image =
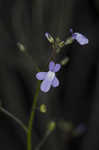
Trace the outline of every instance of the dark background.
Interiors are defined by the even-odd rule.
[[[86,125],[87,131],[84,135],[76,138],[72,138],[68,142],[67,138],[66,133],[62,131],[58,128],[54,131],[48,139],[45,144],[42,148],[44,150],[74,150],[99,150],[99,39],[99,0],[28,0],[0,0],[0,96],[1,102],[3,107],[13,114],[19,118],[26,124],[28,123],[28,120],[32,102],[35,91],[36,84],[34,63],[38,64],[41,67],[46,64],[51,51],[49,44],[46,39],[44,35],[45,32],[48,32],[56,36],[60,36],[60,38],[65,38],[69,36],[69,30],[71,27],[76,31],[83,33],[89,40],[89,45],[82,47],[78,44],[76,42],[71,46],[64,48],[61,58],[68,56],[70,57],[70,61],[67,66],[63,67],[58,75],[60,82],[60,87],[55,89],[51,89],[50,92],[45,94],[41,92],[39,98],[38,106],[43,103],[48,104],[48,112],[45,114],[41,114],[38,110],[36,111],[35,126],[33,130],[33,150],[35,150],[35,147],[40,141],[44,135],[46,129],[47,121],[52,120],[62,121],[60,120],[70,121],[76,126],[82,123]],[[10,119],[1,112],[0,113],[0,150],[26,150],[26,136],[24,132],[14,121]],[[23,43],[28,52],[30,56],[26,56],[21,52],[19,50],[17,46],[17,42]],[[33,58],[32,60],[31,55]]]

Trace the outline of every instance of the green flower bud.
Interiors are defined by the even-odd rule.
[[[63,59],[60,64],[63,66],[67,64],[69,61],[70,60],[69,57],[67,57]]]
[[[65,47],[64,46],[64,41],[61,41],[59,37],[56,38],[56,43],[59,48]]]
[[[52,132],[56,127],[56,122],[52,121],[48,124],[48,131]]]
[[[40,112],[45,113],[47,112],[47,108],[45,104],[41,104],[43,105],[40,105]]]
[[[50,34],[46,32],[45,35],[48,41],[52,44],[54,43],[54,39]]]
[[[19,42],[18,41],[17,45],[19,49],[21,52],[25,52],[25,48],[23,44]]]
[[[68,45],[73,43],[74,39],[71,37],[70,37],[65,41],[64,45]]]
[[[58,43],[58,45],[60,48],[64,47],[65,44],[64,41],[62,41]]]

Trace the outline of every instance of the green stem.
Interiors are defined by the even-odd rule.
[[[40,81],[38,81],[36,92],[34,98],[32,106],[32,111],[31,112],[29,121],[28,126],[27,140],[27,150],[32,150],[32,141],[31,143],[32,139],[32,129],[34,121],[35,116],[35,112],[37,103],[37,99],[39,94],[40,88]]]
[[[23,128],[26,133],[28,132],[28,128],[22,123],[24,122],[20,122],[22,121],[17,118],[12,114],[0,106],[0,110],[5,114],[14,120]]]
[[[48,138],[51,133],[52,132],[47,132],[46,134],[41,141],[37,146],[35,150],[40,150],[40,149],[44,144]]]

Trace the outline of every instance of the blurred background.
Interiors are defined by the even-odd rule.
[[[45,94],[41,92],[40,93],[38,101],[38,109],[41,104],[46,104],[48,108],[47,112],[43,114],[38,110],[36,110],[35,123],[33,130],[33,150],[44,136],[46,131],[46,127],[49,121],[54,120],[58,124],[66,122],[72,123],[75,128],[82,124],[85,128],[84,132],[76,136],[72,136],[71,131],[68,134],[67,128],[57,126],[54,132],[50,135],[41,149],[46,150],[95,150],[99,150],[99,40],[99,0],[29,0],[0,0],[0,102],[4,108],[20,119],[27,125],[28,121],[36,85],[37,81],[35,77],[36,72],[34,63],[38,65],[42,68],[46,64],[51,53],[50,45],[44,36],[45,32],[48,32],[55,37],[58,36],[63,40],[70,35],[69,30],[71,27],[75,31],[84,34],[89,40],[89,44],[83,47],[76,43],[68,46],[63,49],[61,54],[57,60],[58,62],[67,56],[71,59],[68,64],[62,68],[58,75],[60,82],[60,86],[55,89],[51,89],[51,91]],[[8,117],[4,113],[0,112],[0,150],[26,150],[26,135],[19,125]],[[28,56],[20,51],[17,45],[18,42],[22,43],[28,52]]]

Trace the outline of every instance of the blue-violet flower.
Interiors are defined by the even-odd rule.
[[[88,40],[85,36],[80,33],[76,32],[74,34],[72,29],[70,29],[70,31],[72,34],[72,38],[77,41],[80,45],[84,45],[88,44]]]
[[[39,80],[43,80],[40,87],[41,91],[45,92],[45,93],[49,91],[52,85],[53,88],[54,87],[58,87],[59,85],[59,81],[56,76],[55,73],[59,71],[61,67],[61,65],[59,64],[55,64],[52,60],[49,64],[49,71],[47,72],[39,72],[36,74],[36,78]]]

